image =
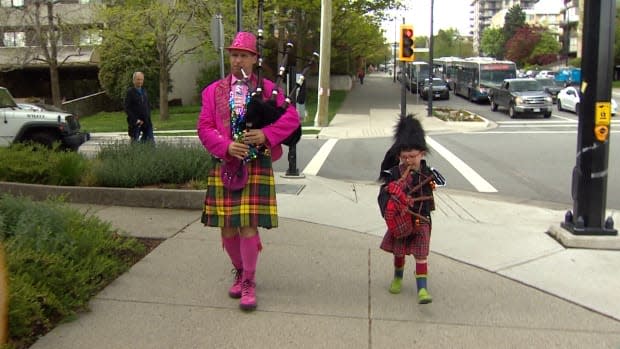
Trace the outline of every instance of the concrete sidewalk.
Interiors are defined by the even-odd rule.
[[[563,219],[565,209],[440,188],[436,192],[437,209],[433,215],[433,233],[429,263],[429,289],[434,299],[430,305],[417,305],[412,257],[408,257],[402,294],[392,295],[387,291],[393,274],[392,256],[378,249],[385,228],[376,204],[378,185],[343,182],[310,175],[293,179],[276,175],[280,228],[261,231],[264,249],[259,259],[257,278],[258,309],[250,314],[239,311],[238,301],[228,298],[227,291],[232,279],[230,262],[222,249],[217,229],[206,228],[199,222],[200,209],[163,209],[144,207],[154,201],[141,190],[130,190],[113,205],[100,205],[110,194],[94,190],[73,205],[111,223],[114,227],[134,236],[165,238],[162,244],[91,300],[91,311],[80,315],[76,320],[59,326],[34,344],[32,348],[374,348],[404,347],[433,348],[620,348],[620,304],[618,300],[620,252],[614,250],[566,248],[547,233]],[[368,102],[369,95],[396,88],[384,75],[369,74],[362,87],[356,86],[329,128],[324,128],[318,137],[389,137],[399,107]],[[462,126],[443,123],[432,117],[423,119],[426,132],[463,132]],[[166,191],[160,195],[180,195],[199,199],[201,193]],[[487,123],[482,123],[471,127],[493,127]],[[609,212],[617,222],[619,213]],[[139,204],[141,196],[151,201]]]

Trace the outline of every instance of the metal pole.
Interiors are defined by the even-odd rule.
[[[400,114],[402,118],[406,116],[406,89],[405,74],[406,62],[402,61],[400,65],[401,67],[401,110]]]
[[[406,80],[405,82],[406,75],[405,77],[406,62],[402,61],[400,65],[401,67],[400,72],[401,70],[401,117],[405,117],[406,115]],[[402,19],[403,24],[405,24],[405,19],[403,16]],[[403,55],[402,51],[400,54]]]
[[[573,210],[566,213],[562,227],[577,235],[617,235],[612,217],[605,219],[607,187],[611,109],[611,84],[613,68],[613,55],[616,7],[615,0],[601,0],[599,1],[586,1],[584,11],[583,40],[582,51],[589,53],[582,55],[582,80],[580,88],[580,101],[576,163],[573,170],[572,185]]]
[[[397,28],[396,17],[394,17],[395,39],[394,43],[393,44],[393,83],[396,83],[396,70],[397,66],[396,61],[396,49],[398,46],[398,32]]]
[[[242,31],[242,12],[243,0],[236,0],[236,31],[238,32]]]
[[[431,0],[430,26],[430,30],[429,53],[429,77],[428,108],[428,112],[427,116],[432,117],[433,99],[433,14],[434,0]]]
[[[565,46],[566,48],[565,53],[566,55],[565,60],[565,64],[567,68],[569,63],[570,45],[570,36],[569,19],[569,15],[568,11],[569,9],[568,2],[565,2]]]
[[[320,47],[321,47],[320,56],[318,90],[318,99],[317,114],[315,118],[315,126],[319,126],[321,127],[328,126],[328,110],[330,90],[330,72],[331,50],[331,40],[332,2],[331,0],[321,0],[321,28]]]

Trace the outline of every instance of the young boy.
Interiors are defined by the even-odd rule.
[[[435,179],[433,173],[426,163],[424,157],[428,150],[424,137],[424,132],[418,120],[409,115],[400,120],[396,128],[395,143],[388,151],[382,164],[380,178],[384,183],[381,188],[380,201],[382,195],[385,203],[382,208],[382,213],[389,228],[382,241],[380,248],[394,255],[394,277],[389,289],[390,293],[397,294],[401,292],[401,284],[403,276],[406,255],[413,255],[416,263],[415,274],[418,293],[418,303],[425,304],[432,302],[432,297],[428,291],[427,282],[428,271],[427,260],[429,252],[431,228],[431,218],[430,214],[435,208],[434,204],[433,191],[435,187]],[[402,217],[406,220],[406,224],[395,223],[396,217]]]

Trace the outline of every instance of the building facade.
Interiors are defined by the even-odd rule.
[[[102,31],[104,24],[97,21],[94,13],[103,0],[0,0],[0,86],[7,87],[16,98],[30,98],[50,102],[51,98],[49,60],[51,55],[57,57],[61,94],[64,99],[69,101],[102,91],[98,78],[100,58],[98,52],[98,48],[102,41]],[[180,101],[184,104],[196,103],[199,97],[194,81],[201,67],[196,54],[184,57],[176,63],[171,72],[172,90],[169,95],[170,100]],[[49,36],[56,38],[54,46],[49,41],[46,46],[40,43],[39,30],[47,31]],[[184,49],[184,40],[179,40],[179,49]],[[42,47],[47,46],[47,54]],[[127,86],[131,86],[131,81],[127,81]]]
[[[503,10],[507,10],[518,4],[523,9],[528,9],[533,7],[539,0],[473,0],[471,4],[472,9],[470,19],[472,22],[472,31],[474,52],[480,56],[480,45],[482,32],[487,28],[491,27],[493,18],[496,14]]]

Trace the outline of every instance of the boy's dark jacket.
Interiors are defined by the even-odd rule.
[[[431,200],[415,201],[409,206],[409,210],[425,217],[430,217],[430,212],[435,209],[434,200],[432,199],[433,193],[433,184],[430,182],[421,186],[421,188],[414,193],[406,193],[407,196],[411,198],[426,196],[430,196]],[[390,194],[386,190],[389,183],[397,180],[401,178],[401,170],[399,164],[389,169],[382,172],[381,177],[385,183],[381,185],[378,197],[378,202],[382,217],[385,217],[385,211]],[[433,177],[433,173],[424,160],[421,160],[419,172],[412,172],[411,177],[411,182],[407,184],[407,188],[403,188],[404,190],[413,188],[426,178],[430,176]]]

